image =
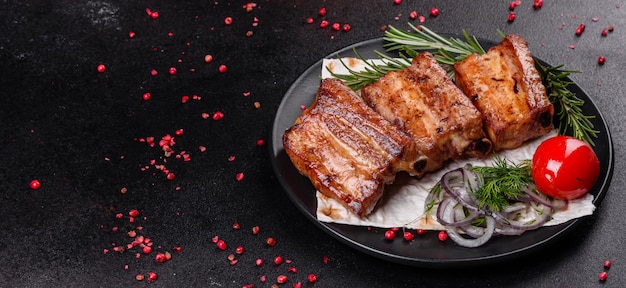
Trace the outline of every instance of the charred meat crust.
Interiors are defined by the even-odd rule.
[[[414,169],[424,165],[425,157],[416,153],[415,144],[408,135],[397,128],[367,106],[359,96],[338,79],[323,79],[314,103],[300,115],[293,126],[286,130],[283,136],[283,145],[293,164],[300,173],[309,178],[316,189],[326,196],[337,200],[361,217],[368,215],[382,195],[384,185],[393,182],[396,172],[403,171],[418,175],[423,173]]]
[[[441,168],[445,161],[469,156],[474,157],[481,157],[491,151],[490,141],[486,138],[482,125],[482,116],[467,97],[449,78],[445,70],[441,67],[430,53],[424,52],[414,58],[410,67],[394,72],[389,72],[374,83],[363,87],[361,94],[365,101],[386,119],[408,133],[417,144],[417,149],[428,157],[428,163],[425,171],[435,171]]]
[[[554,109],[547,96],[539,74],[534,66],[534,62],[526,41],[518,35],[511,34],[505,37],[501,43],[493,47],[484,55],[470,55],[464,60],[454,65],[456,83],[471,100],[483,116],[485,130],[493,144],[495,150],[511,149],[519,147],[526,141],[540,136],[552,130],[552,120]]]

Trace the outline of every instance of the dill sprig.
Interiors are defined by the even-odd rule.
[[[573,70],[564,70],[561,65],[553,67],[547,67],[540,64],[539,61],[535,60],[535,65],[540,75],[548,93],[549,100],[558,107],[557,115],[560,121],[558,129],[560,135],[566,134],[567,130],[571,128],[572,136],[582,140],[593,146],[595,145],[593,138],[597,138],[599,131],[594,129],[594,124],[589,120],[596,117],[592,115],[583,115],[582,108],[585,102],[568,89],[568,86],[575,83],[567,79],[571,73],[578,73],[581,71]]]
[[[487,207],[492,211],[496,212],[501,210],[505,207],[509,205],[509,201],[517,198],[525,193],[523,189],[528,187],[533,183],[530,170],[530,165],[529,161],[525,161],[520,164],[514,164],[502,158],[496,156],[493,166],[476,166],[469,168],[483,179],[484,184],[474,192],[478,201],[479,207],[483,208]]]
[[[421,51],[432,51],[435,58],[447,72],[452,80],[454,75],[452,70],[454,63],[461,61],[471,54],[482,54],[486,52],[475,37],[469,35],[463,29],[463,39],[451,37],[446,38],[421,25],[417,27],[409,23],[412,30],[411,32],[400,30],[390,25],[383,38],[386,42],[383,47],[389,52],[397,52],[401,60],[399,60],[382,53],[374,51],[382,61],[380,65],[366,60],[367,66],[364,72],[355,71],[347,67],[345,63],[341,62],[348,70],[350,74],[346,75],[331,73],[331,75],[342,80],[355,91],[366,85],[374,82],[388,72],[404,69],[410,63],[410,59],[416,56]],[[541,65],[535,58],[535,65],[548,92],[549,100],[559,108],[557,112],[560,121],[558,132],[561,136],[571,130],[572,136],[594,145],[593,138],[597,138],[598,131],[590,121],[594,116],[584,115],[582,111],[583,101],[567,88],[574,83],[567,78],[571,73],[579,71],[562,69],[563,65],[548,67]],[[366,61],[355,49],[356,54],[361,60]],[[499,30],[500,35],[504,36]]]

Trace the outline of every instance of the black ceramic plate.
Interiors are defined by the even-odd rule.
[[[584,219],[576,219],[557,226],[545,227],[516,236],[496,237],[484,245],[477,248],[466,248],[458,246],[452,241],[438,241],[436,233],[432,232],[417,236],[414,241],[385,241],[382,235],[385,229],[369,229],[365,227],[321,222],[316,219],[316,203],[315,190],[309,180],[299,174],[284,151],[282,144],[282,133],[292,125],[301,112],[301,105],[309,106],[314,100],[320,82],[322,59],[307,69],[292,85],[286,93],[278,109],[272,129],[271,142],[272,161],[276,174],[287,194],[304,215],[326,232],[342,242],[358,250],[380,258],[394,262],[424,267],[459,267],[471,265],[492,263],[522,256],[554,242],[565,235]],[[583,108],[584,115],[596,115],[592,122],[600,132],[594,148],[600,161],[601,169],[599,180],[590,192],[595,196],[593,202],[597,206],[608,189],[613,169],[613,148],[609,131],[602,116],[586,93],[578,86],[574,84],[570,89],[586,102]],[[353,47],[366,58],[377,58],[373,51],[384,52],[382,37],[358,43],[331,54],[327,58],[335,58],[338,54],[342,57],[354,57]],[[492,42],[480,41],[483,47],[494,46]]]

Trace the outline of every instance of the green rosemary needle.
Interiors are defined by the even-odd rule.
[[[349,74],[337,74],[327,68],[328,71],[332,76],[341,80],[352,89],[356,91],[368,84],[373,83],[388,72],[400,70],[409,67],[411,63],[411,59],[404,55],[400,55],[400,59],[390,57],[377,51],[374,52],[382,62],[381,64],[375,64],[370,60],[364,57],[354,48],[354,52],[358,59],[359,59],[365,63],[365,71],[355,71],[348,66],[338,54],[337,57],[342,65],[348,70]]]
[[[582,106],[584,105],[584,101],[576,96],[577,95],[566,88],[574,83],[568,79],[570,74],[580,72],[576,70],[563,70],[561,65],[553,67],[542,66],[535,58],[535,65],[542,79],[542,81],[547,90],[549,99],[558,109],[557,114],[559,121],[558,133],[562,135],[566,133],[571,128],[572,136],[582,140],[593,146],[595,145],[593,138],[597,138],[599,131],[594,129],[594,124],[589,120],[596,117],[592,115],[584,115],[582,111]]]

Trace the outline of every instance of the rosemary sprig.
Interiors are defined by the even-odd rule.
[[[582,111],[582,106],[584,105],[584,101],[576,96],[577,95],[566,88],[574,83],[567,79],[571,73],[576,73],[581,72],[576,70],[564,70],[561,65],[554,67],[547,67],[540,64],[539,61],[535,60],[535,65],[540,75],[548,93],[549,100],[558,107],[557,114],[560,120],[558,131],[561,135],[566,134],[567,130],[571,129],[573,137],[580,139],[593,146],[595,145],[593,138],[597,138],[599,131],[594,129],[594,124],[589,120],[596,117],[592,115],[584,115]]]
[[[331,73],[334,77],[341,79],[352,89],[357,90],[368,84],[372,83],[388,72],[406,68],[407,63],[421,51],[430,51],[434,53],[435,58],[453,79],[452,67],[454,63],[461,61],[471,54],[482,54],[486,52],[475,37],[469,35],[463,29],[463,40],[454,37],[446,38],[430,30],[422,24],[419,28],[409,23],[412,31],[408,32],[389,26],[383,39],[388,42],[383,45],[387,52],[396,51],[402,60],[395,59],[375,50],[378,57],[383,60],[382,64],[375,64],[366,60],[367,66],[365,72],[360,72],[349,69],[343,61],[350,74],[346,75]],[[563,64],[555,67],[547,67],[542,65],[535,58],[535,65],[548,92],[549,100],[559,108],[557,112],[560,122],[558,132],[562,135],[571,130],[573,136],[594,146],[593,138],[597,138],[599,131],[594,129],[594,125],[590,120],[595,116],[584,115],[581,108],[585,103],[567,88],[574,83],[568,79],[569,74],[579,71],[562,69]],[[361,60],[365,60],[355,49],[355,53]]]
[[[476,38],[469,36],[465,30],[463,30],[464,40],[452,37],[448,38],[443,37],[424,26],[416,27],[409,23],[412,30],[411,32],[400,30],[392,26],[386,31],[383,39],[388,42],[383,46],[388,52],[397,51],[401,54],[405,53],[411,57],[415,57],[420,51],[429,51],[433,53],[435,58],[447,71],[449,75],[453,75],[452,66],[457,62],[461,61],[471,54],[484,54],[485,50],[481,46]]]
[[[356,71],[350,68],[338,54],[337,57],[343,66],[347,69],[350,74],[337,74],[327,68],[328,71],[332,76],[341,80],[352,89],[356,91],[366,85],[374,82],[387,73],[393,71],[397,71],[409,67],[411,63],[411,59],[404,55],[400,55],[400,59],[390,57],[378,51],[374,51],[374,52],[382,62],[380,64],[376,64],[362,56],[355,48],[354,52],[358,59],[365,63],[365,71]]]
[[[522,189],[526,188],[533,183],[530,170],[530,165],[529,161],[525,161],[520,164],[514,164],[499,157],[496,157],[493,166],[476,166],[469,168],[483,178],[484,185],[474,191],[480,208],[488,207],[492,211],[496,212],[509,205],[509,200],[517,198],[525,193]]]

